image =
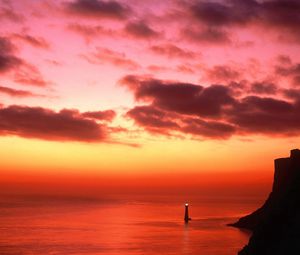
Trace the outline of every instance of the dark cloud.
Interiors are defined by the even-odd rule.
[[[4,37],[0,37],[0,53],[3,54],[7,53],[8,54],[12,54],[15,49],[15,47],[8,38]]]
[[[22,60],[12,55],[4,54],[2,55],[0,55],[0,73],[4,73],[13,69],[16,67],[21,65],[22,64]]]
[[[288,77],[292,80],[294,85],[299,86],[300,86],[300,63],[296,63],[298,64],[283,65],[279,66],[276,67],[275,72],[280,75],[284,77]]]
[[[300,20],[300,2],[297,0],[277,0],[273,1],[266,1],[261,3],[260,18],[263,24],[269,27],[275,28],[281,32],[288,32],[291,37],[295,38],[296,41],[300,42],[300,32],[299,28]],[[287,37],[285,36],[282,34],[283,37]]]
[[[278,90],[275,84],[268,82],[253,82],[231,83],[227,86],[223,85],[213,85],[206,87],[194,84],[166,81],[160,80],[145,76],[141,76],[130,75],[124,77],[121,82],[129,87],[138,101],[146,103],[145,105],[135,107],[127,112],[127,116],[134,120],[136,124],[142,127],[149,132],[172,136],[178,134],[204,137],[218,139],[226,139],[234,135],[250,135],[261,134],[265,135],[292,136],[300,134],[300,91],[294,89]],[[260,96],[265,94],[271,95],[283,92],[282,99],[271,97],[273,96]]]
[[[300,33],[299,29],[300,19],[300,2],[296,0],[272,0],[268,1],[248,0],[241,1],[237,0],[228,0],[226,1],[201,1],[193,2],[189,7],[189,12],[191,16],[201,24],[213,28],[220,27],[225,28],[234,27],[245,27],[248,25],[255,25],[269,29],[271,28],[279,33],[279,37],[283,40],[289,40],[288,37],[300,43]]]
[[[247,96],[243,98],[239,104],[235,105],[235,112],[266,112],[274,114],[279,113],[277,114],[291,112],[293,109],[293,105],[290,103],[286,101],[278,99],[267,97]]]
[[[29,85],[43,87],[50,85],[43,77],[38,68],[29,63],[22,59],[16,56],[16,49],[9,39],[4,37],[0,37],[0,73],[4,74],[12,71],[14,77],[14,81],[25,85]]]
[[[279,88],[277,84],[270,80],[254,81],[255,82],[250,81],[243,79],[245,80],[235,81],[230,81],[227,86],[230,88],[234,97],[243,97],[243,96],[256,94],[257,95],[275,95],[279,94],[281,90]]]
[[[294,75],[293,81],[295,85],[299,86],[300,84],[300,75],[296,75],[295,77]]]
[[[3,86],[0,86],[0,93],[8,95],[12,97],[20,97],[18,98],[27,97],[45,97],[42,95],[36,94],[30,91],[24,90],[18,90],[11,88]]]
[[[176,120],[173,120],[170,116],[169,118],[169,114],[154,107],[150,106],[137,106],[127,112],[127,116],[131,118],[139,125],[143,127],[150,132],[159,133],[169,134],[169,131],[175,130],[179,128],[179,126],[176,122]]]
[[[188,64],[179,64],[176,69],[179,72],[190,74],[194,74],[196,73],[195,66]]]
[[[286,89],[284,90],[283,91],[283,95],[289,99],[291,99],[299,103],[300,101],[300,90],[298,89]]]
[[[233,125],[228,124],[216,121],[207,121],[197,118],[186,117],[173,113],[159,109],[152,105],[150,106],[138,106],[134,108],[127,112],[127,116],[134,120],[136,124],[142,127],[151,133],[161,134],[170,136],[176,133],[180,133],[193,135],[212,138],[215,139],[222,139],[230,137],[234,132],[235,130]]]
[[[41,37],[35,37],[28,34],[14,34],[13,37],[29,44],[34,47],[40,48],[49,49],[50,47],[49,43],[43,38]]]
[[[2,6],[0,6],[0,20],[8,20],[12,22],[22,22],[25,20],[24,16],[16,12],[13,7],[9,1],[3,1],[1,2]]]
[[[195,18],[206,24],[210,26],[237,25],[243,25],[247,23],[256,16],[256,11],[258,4],[253,0],[248,0],[240,1],[236,0],[232,0],[225,3],[219,2],[200,1],[196,4],[192,4],[190,7],[190,11]]]
[[[105,111],[90,111],[82,113],[82,116],[93,119],[100,120],[112,121],[114,119],[116,115],[115,111],[111,110],[107,110]]]
[[[14,81],[21,84],[26,85],[40,87],[46,87],[50,85],[50,82],[46,81],[40,72],[38,68],[30,64],[24,63],[21,67],[16,70],[15,69],[14,77]]]
[[[153,29],[147,24],[143,21],[139,21],[137,22],[130,22],[125,26],[124,31],[131,36],[142,39],[148,39],[157,37],[160,34]]]
[[[204,29],[194,28],[188,27],[190,28],[187,28],[182,31],[182,35],[186,38],[192,41],[199,42],[197,43],[219,44],[227,44],[231,43],[231,40],[229,34],[224,30],[217,28],[208,28]]]
[[[220,117],[222,107],[229,105],[234,103],[234,99],[231,97],[229,89],[225,86],[219,85],[215,85],[205,88],[199,85],[187,83],[166,82],[154,79],[141,79],[138,77],[129,77],[124,77],[123,82],[129,85],[133,90],[135,96],[137,100],[151,101],[156,106],[163,109],[189,115],[196,115],[210,117]]]
[[[150,47],[150,50],[155,53],[161,55],[165,56],[169,58],[191,59],[193,59],[198,55],[194,52],[189,50],[183,49],[175,45],[171,44],[166,44],[162,45],[157,45]]]
[[[184,133],[215,139],[227,139],[229,138],[235,133],[236,129],[234,125],[223,122],[215,121],[207,121],[197,118],[187,118],[189,119],[185,119],[185,124],[184,122],[183,126],[180,131]]]
[[[284,64],[288,64],[288,65],[292,63],[291,58],[289,56],[285,55],[281,55],[277,56],[277,61],[281,64],[286,65]]]
[[[218,82],[225,83],[236,80],[236,79],[240,78],[241,75],[239,71],[229,66],[223,65],[217,65],[212,68],[207,70],[206,73],[206,77],[209,81],[214,82]]]
[[[271,98],[262,98],[252,96],[254,97],[247,97],[241,100],[240,104],[235,107],[232,112],[229,113],[228,117],[228,121],[238,126],[240,133],[245,134],[255,134],[276,135],[280,136],[291,135],[298,135],[300,132],[300,123],[299,108],[297,104],[282,100]]]
[[[121,4],[121,3],[114,1],[91,0],[74,0],[76,1],[67,2],[64,4],[67,11],[73,14],[86,17],[99,18],[124,19],[128,16],[128,15],[130,11],[128,7]]]
[[[162,109],[179,113],[190,115],[196,115],[210,117],[219,117],[222,112],[222,108],[227,105],[231,105],[234,101],[230,94],[230,90],[226,86],[218,85],[214,85],[205,88],[199,85],[186,83],[166,82],[154,79],[145,79],[137,77],[129,76],[123,78],[122,82],[130,86],[134,93],[136,99],[140,100],[153,102],[154,105]]]
[[[0,135],[13,135],[22,137],[43,139],[47,140],[66,141],[100,142],[108,139],[107,129],[106,125],[97,123],[97,122],[84,116],[78,110],[69,110],[67,109],[56,112],[50,109],[35,107],[11,105],[13,106],[4,107],[0,108]]]
[[[120,67],[131,70],[134,70],[139,68],[139,64],[136,62],[130,59],[128,59],[124,53],[117,52],[106,48],[100,48],[98,47],[96,52],[92,53],[91,54],[82,56],[85,59],[90,63],[93,64],[103,64],[108,63],[118,67]]]
[[[269,82],[265,81],[267,82],[256,82],[252,83],[250,88],[250,92],[257,94],[276,94],[277,90],[278,92],[277,86],[273,83]]]
[[[133,75],[129,75],[122,78],[121,83],[129,87],[134,93],[136,100],[148,100],[153,101],[153,99],[159,98],[165,101],[171,100],[176,100],[179,98],[189,99],[203,90],[203,86],[194,85],[196,84],[174,82],[174,83],[151,78],[149,77],[137,76]]]
[[[19,58],[14,55],[14,53],[15,49],[13,44],[11,43],[9,39],[2,37],[0,37],[0,73],[4,73],[10,71],[23,64],[23,61]]]
[[[287,67],[282,66],[278,66],[276,69],[276,72],[281,75],[285,76],[286,75],[296,75],[300,74],[300,64],[294,64],[296,65],[291,65]]]
[[[247,82],[242,81],[238,82],[234,81],[230,81],[232,82],[228,83],[228,87],[233,91],[235,95],[244,95],[248,90],[248,86]]]
[[[77,23],[72,23],[67,26],[68,29],[84,37],[87,42],[91,41],[89,40],[97,36],[114,36],[114,31],[110,29],[106,29],[106,28],[100,25],[95,26],[85,25]]]

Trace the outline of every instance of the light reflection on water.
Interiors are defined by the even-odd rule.
[[[250,235],[237,229],[227,227],[226,224],[232,222],[239,216],[257,207],[257,202],[247,203],[243,200],[239,201],[223,200],[225,201],[203,200],[196,201],[190,205],[191,216],[193,220],[186,225],[183,221],[184,205],[175,202],[135,201],[125,199],[113,201],[49,201],[45,200],[37,201],[32,201],[28,199],[10,200],[2,199],[0,205],[0,255],[7,255],[86,255],[141,254],[145,255],[164,254],[170,255],[185,254],[226,255],[235,254],[247,241]]]

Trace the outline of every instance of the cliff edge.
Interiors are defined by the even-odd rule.
[[[262,207],[258,209],[249,215],[243,217],[236,222],[229,225],[235,227],[248,229],[254,232],[253,233],[248,244],[239,253],[239,255],[279,255],[300,254],[300,150],[298,149],[291,150],[290,158],[280,158],[275,160],[275,165],[274,180],[272,190],[268,198]]]

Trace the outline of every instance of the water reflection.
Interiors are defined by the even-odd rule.
[[[189,228],[189,224],[191,223],[184,223],[183,228],[182,246],[182,254],[190,254],[191,250],[190,252],[190,244],[189,233],[190,235]]]
[[[50,203],[44,202],[38,203],[22,199],[21,203],[0,203],[0,249],[3,255],[41,255],[65,254],[72,255],[98,255],[102,254],[109,255],[121,254],[128,255],[152,255],[156,254],[177,255],[181,254],[230,255],[235,254],[247,242],[249,234],[233,228],[226,227],[226,223],[234,221],[232,217],[241,214],[245,208],[245,204],[231,204],[227,201],[222,205],[218,202],[218,208],[216,212],[217,205],[211,203],[193,203],[193,220],[185,224],[182,216],[182,205],[174,203],[138,202],[131,203],[126,200],[113,203],[101,202],[70,202]],[[254,209],[258,204],[253,204]]]

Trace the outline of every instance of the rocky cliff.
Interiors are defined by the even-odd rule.
[[[275,160],[275,169],[273,187],[271,193],[263,206],[251,214],[239,219],[238,222],[231,224],[231,226],[252,230],[253,232],[248,244],[239,253],[239,255],[279,255],[300,254],[300,150],[296,149],[291,151],[291,154],[289,158],[280,158]]]

